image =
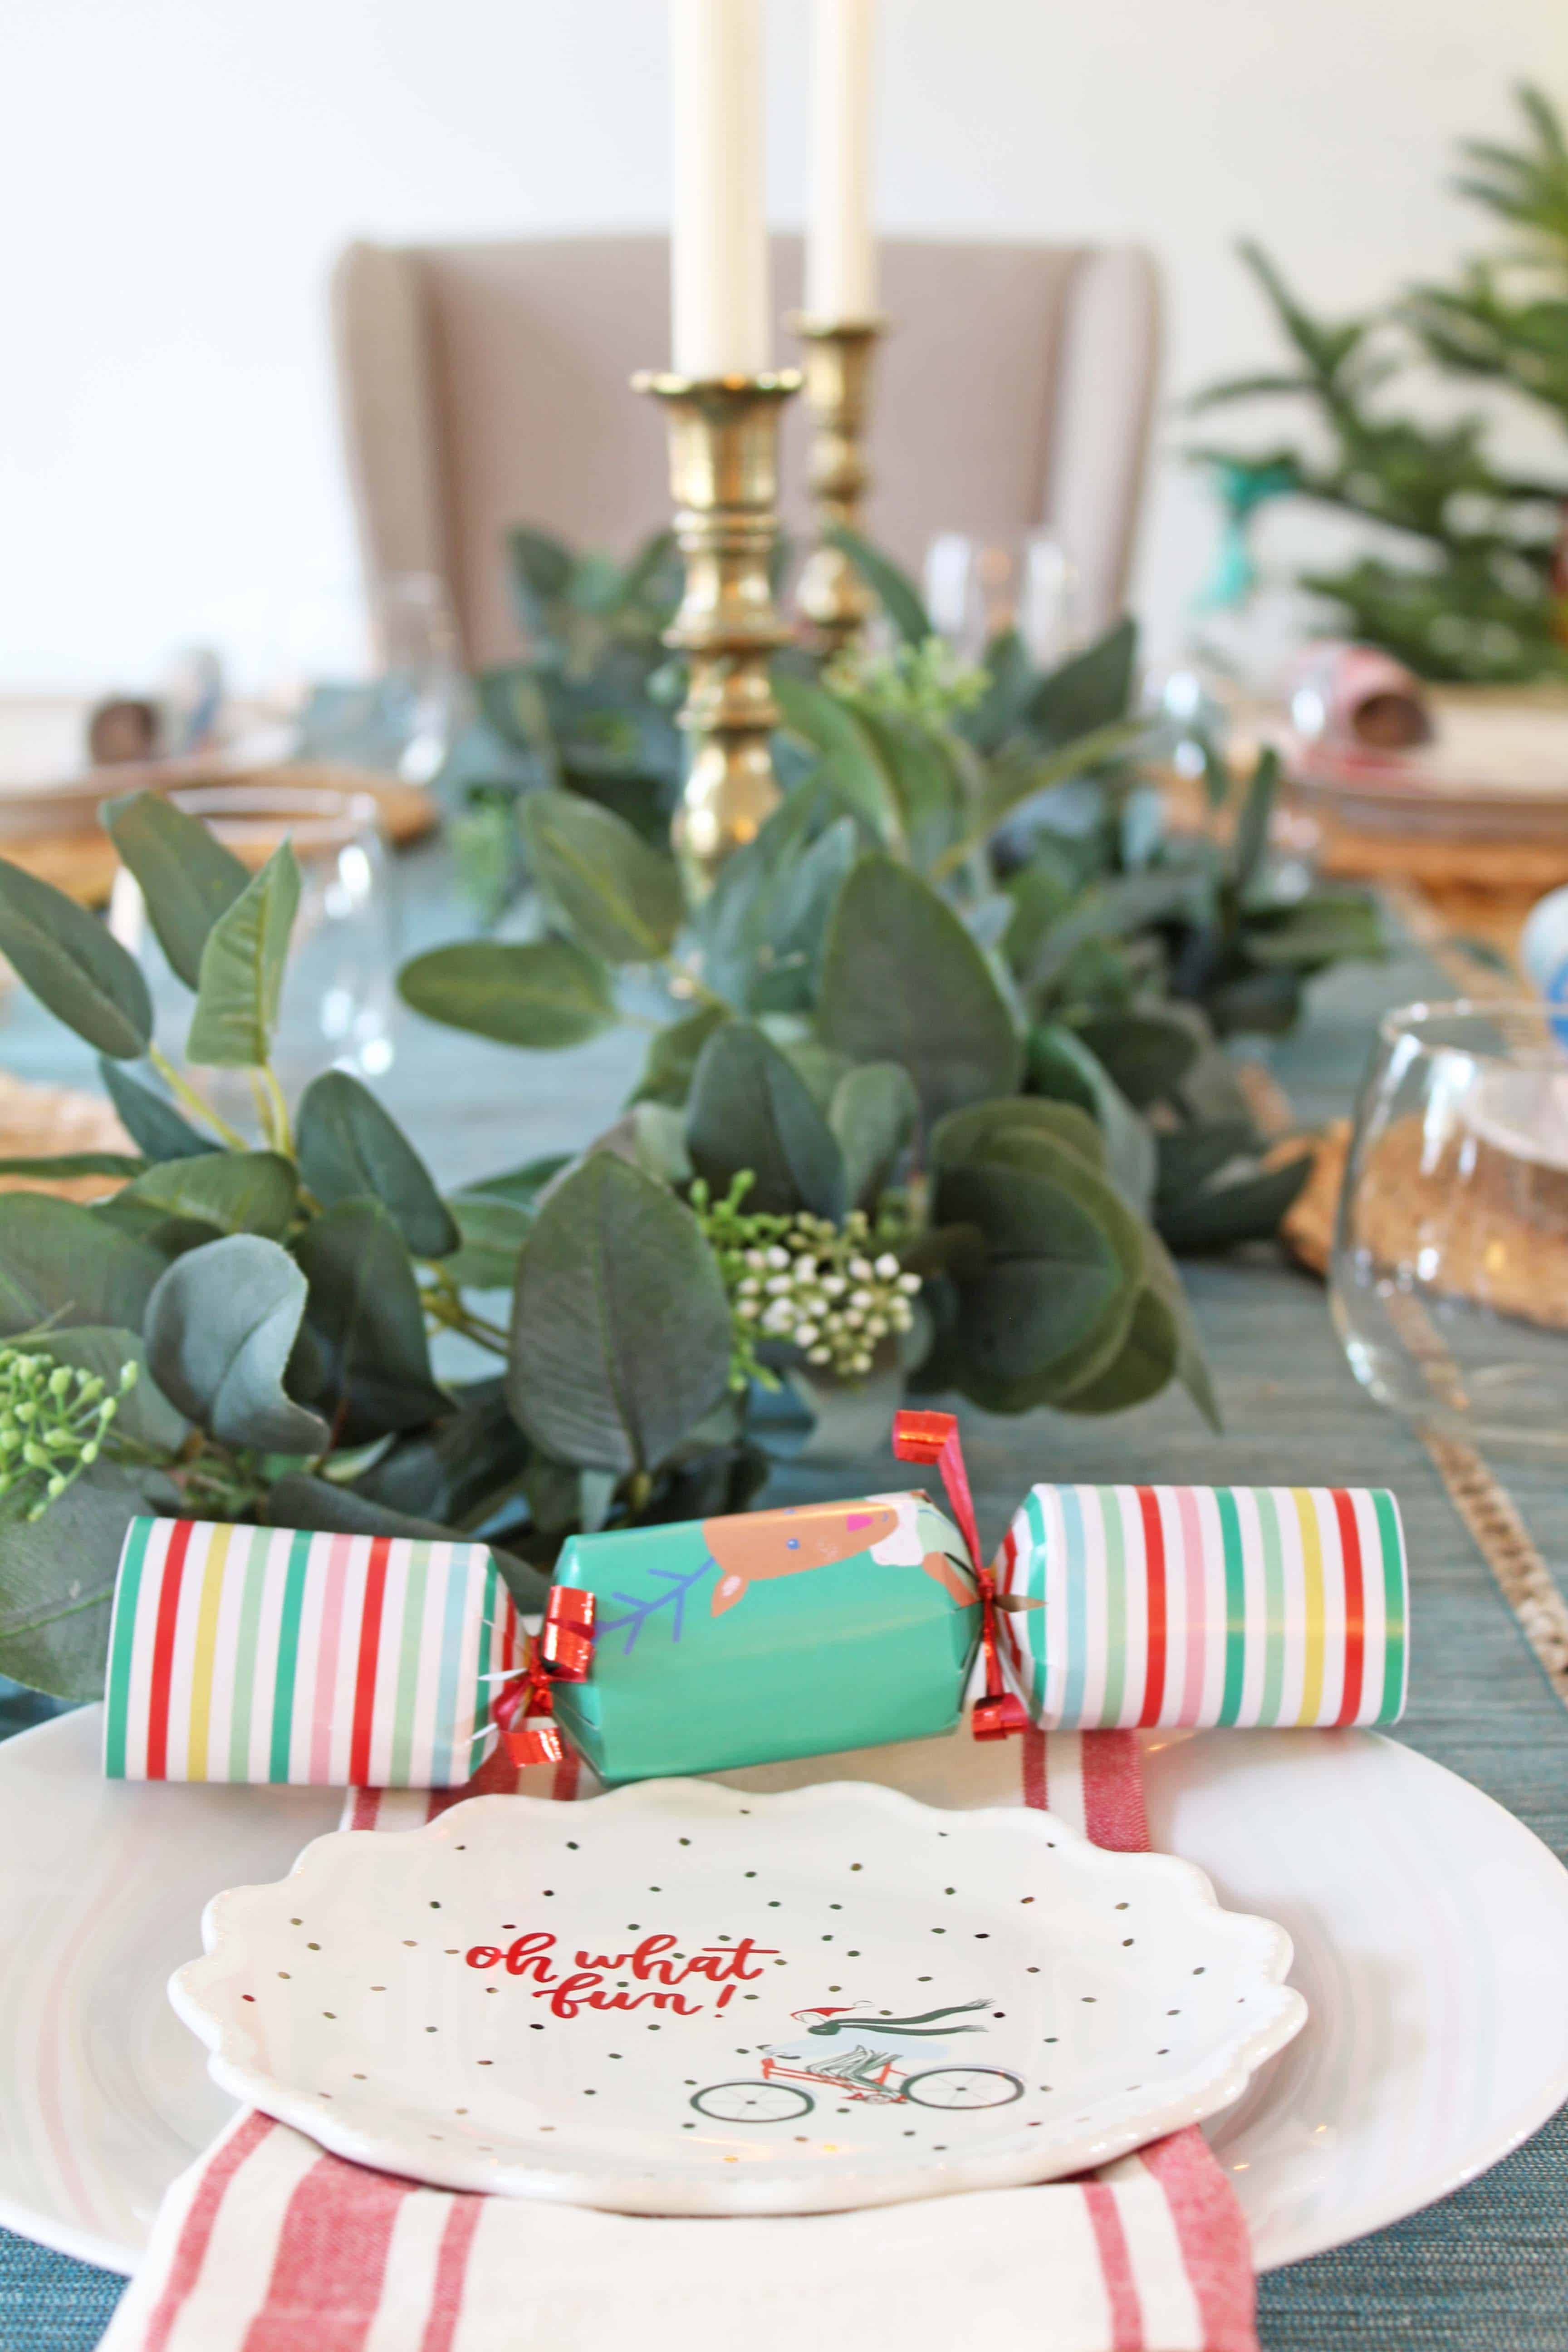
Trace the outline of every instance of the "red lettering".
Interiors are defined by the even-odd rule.
[[[466,1955],[466,1962],[470,1968],[484,1969],[494,1967],[502,1959],[502,1954],[496,1946],[481,1945],[470,1948]]]
[[[555,1937],[548,1931],[535,1931],[515,1940],[505,1954],[505,1964],[510,1974],[516,1975],[527,1974],[531,1970],[538,1984],[548,1985],[554,1980],[554,1971],[545,1956],[554,1946]]]
[[[722,2012],[733,1997],[737,1988],[732,1982],[725,1985],[720,1993],[717,2004],[718,2010]]]
[[[679,1978],[671,1973],[669,1964],[656,1956],[674,1950],[676,1944],[676,1937],[668,1935],[655,1935],[644,1938],[628,1958],[632,1973],[641,1981],[653,1976],[665,1985],[679,1981]]]
[[[584,1999],[599,1989],[602,1980],[595,1972],[579,1972],[569,1976],[555,1987],[550,1998],[550,2012],[558,2019],[570,2020],[575,2017]]]

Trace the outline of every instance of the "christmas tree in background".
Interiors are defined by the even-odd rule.
[[[1253,243],[1241,247],[1292,350],[1288,369],[1232,379],[1207,388],[1190,404],[1197,411],[1267,396],[1306,400],[1323,432],[1318,457],[1287,446],[1251,452],[1205,446],[1190,454],[1216,467],[1232,507],[1237,487],[1252,478],[1393,530],[1405,540],[1397,554],[1368,553],[1342,571],[1303,573],[1300,585],[1333,602],[1343,633],[1384,647],[1428,679],[1499,684],[1568,677],[1568,629],[1560,561],[1568,485],[1568,151],[1557,113],[1536,89],[1518,93],[1526,130],[1521,146],[1467,142],[1459,192],[1510,225],[1515,236],[1504,251],[1464,264],[1455,284],[1411,287],[1382,311],[1336,323],[1316,320],[1293,295],[1272,261]],[[1526,479],[1492,462],[1484,416],[1436,426],[1386,411],[1387,384],[1413,367],[1490,384],[1546,413],[1564,436],[1563,480]]]

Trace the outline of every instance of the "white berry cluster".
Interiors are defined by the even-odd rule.
[[[875,1230],[864,1211],[853,1211],[841,1225],[805,1211],[792,1215],[744,1213],[742,1203],[752,1179],[742,1174],[724,1201],[713,1202],[702,1182],[693,1185],[691,1200],[720,1266],[736,1318],[735,1384],[761,1375],[757,1347],[767,1342],[794,1346],[812,1366],[848,1378],[868,1373],[879,1340],[910,1329],[921,1277],[905,1270],[889,1244],[903,1228],[881,1212]]]
[[[868,1372],[878,1340],[910,1328],[913,1299],[921,1287],[920,1276],[905,1272],[891,1251],[866,1255],[868,1229],[863,1213],[855,1213],[843,1228],[807,1214],[795,1217],[782,1239],[743,1252],[744,1269],[735,1286],[735,1312],[766,1338],[792,1343],[802,1350],[809,1363],[847,1377]]]

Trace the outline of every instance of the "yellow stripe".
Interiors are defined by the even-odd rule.
[[[1304,1685],[1299,1724],[1303,1727],[1316,1726],[1321,1709],[1323,1685],[1325,1600],[1323,1565],[1318,1517],[1310,1490],[1291,1489],[1301,1536],[1304,1591]]]
[[[234,1529],[228,1523],[213,1527],[206,1557],[195,1644],[186,1778],[193,1782],[207,1779],[209,1729],[219,1612],[227,1554]]]

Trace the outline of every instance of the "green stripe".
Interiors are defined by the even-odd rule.
[[[1246,1660],[1246,1601],[1243,1543],[1237,1506],[1232,1489],[1222,1487],[1215,1490],[1223,1539],[1226,1612],[1225,1683],[1217,1722],[1221,1727],[1237,1725],[1240,1717]]]
[[[295,1685],[306,1574],[312,1547],[319,1538],[310,1530],[298,1530],[294,1534],[289,1558],[279,1638],[279,1653],[274,1690],[268,1778],[272,1783],[288,1782],[292,1739]]]
[[[271,1546],[266,1532],[259,1529],[247,1529],[247,1548],[233,1670],[233,1707],[227,1773],[231,1780],[242,1782],[249,1778],[249,1748],[256,1685],[262,1664],[257,1654],[258,1632],[266,1583],[266,1561]]]
[[[458,1777],[453,1750],[453,1736],[459,1667],[467,1610],[468,1555],[471,1547],[454,1543],[447,1564],[444,1625],[430,1778],[432,1786],[452,1786]]]
[[[1025,1613],[1024,1622],[1028,1630],[1028,1643],[1032,1664],[1030,1713],[1037,1724],[1043,1718],[1046,1700],[1046,1650],[1053,1633],[1047,1622],[1047,1610],[1044,1607]],[[1047,1544],[1044,1513],[1036,1489],[1031,1488],[1025,1506],[1031,1534],[1030,1574],[1025,1584],[1025,1591],[1044,1601],[1047,1591]]]
[[[1392,1497],[1385,1490],[1373,1490],[1372,1497],[1379,1527],[1385,1609],[1385,1642],[1383,1694],[1375,1721],[1382,1723],[1396,1721],[1402,1712],[1405,1668],[1405,1578],[1400,1519]]]
[[[1105,1696],[1100,1719],[1102,1725],[1110,1728],[1120,1724],[1125,1692],[1127,1635],[1125,1550],[1121,1497],[1115,1488],[1097,1488],[1104,1535],[1107,1660]]]
[[[125,1772],[131,1675],[138,1601],[147,1545],[154,1522],[149,1517],[137,1517],[131,1522],[115,1591],[107,1691],[107,1708],[104,1770],[107,1778],[124,1778]]]
[[[479,1672],[476,1688],[476,1719],[473,1728],[476,1733],[488,1727],[495,1694],[489,1682],[492,1651],[492,1618],[498,1604],[499,1575],[492,1565],[487,1571],[479,1636]],[[470,1749],[471,1769],[477,1769],[482,1759],[481,1743],[476,1737]]]
[[[1277,1506],[1272,1493],[1265,1488],[1255,1489],[1263,1549],[1265,1667],[1263,1686],[1257,1723],[1265,1727],[1279,1724],[1285,1657],[1285,1610],[1282,1549]]]
[[[410,1771],[419,1666],[420,1640],[430,1553],[428,1541],[413,1541],[410,1547],[399,1650],[399,1665],[389,1782],[391,1786],[407,1786]]]

